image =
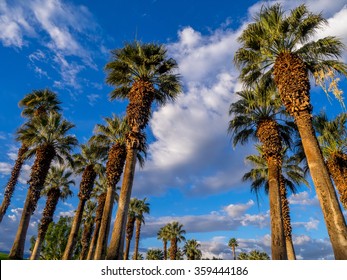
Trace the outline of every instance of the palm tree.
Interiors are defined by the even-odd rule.
[[[137,259],[138,253],[139,244],[141,228],[141,225],[145,223],[144,213],[145,214],[149,214],[150,210],[149,205],[151,205],[147,202],[146,201],[147,198],[142,199],[144,200],[139,200],[137,204],[136,203],[135,214],[136,224],[135,243],[134,254],[134,258]]]
[[[347,117],[346,113],[339,114],[335,119],[329,121],[326,113],[322,112],[313,118],[313,124],[318,134],[318,140],[329,171],[334,181],[340,196],[340,200],[344,208],[347,209],[347,128],[346,130]]]
[[[163,242],[163,256],[164,260],[167,260],[167,242],[170,240],[168,228],[168,225],[167,225],[160,228],[157,234],[157,239],[161,239]]]
[[[102,162],[105,160],[107,151],[102,147],[98,145],[94,141],[89,141],[87,144],[81,145],[81,153],[74,156],[75,173],[82,173],[82,179],[80,185],[78,196],[79,198],[79,203],[75,215],[66,247],[63,256],[63,260],[67,260],[72,258],[73,253],[76,240],[81,223],[84,207],[86,203],[90,198],[93,189],[94,183],[98,173],[100,173],[103,171],[103,167]]]
[[[235,248],[239,246],[238,245],[236,238],[231,238],[228,243],[228,245],[232,250],[233,255],[233,259],[236,260],[236,257]]]
[[[57,97],[55,93],[48,90],[36,90],[26,95],[19,103],[19,106],[23,108],[22,116],[30,119],[35,116],[46,114],[51,111],[55,111],[56,112],[60,111],[59,102]],[[1,205],[0,210],[0,224],[11,202],[11,199],[15,189],[20,173],[23,164],[25,160],[25,155],[29,147],[22,143],[21,147],[19,149],[17,154],[17,158],[13,167],[10,178],[6,186],[4,194],[4,199]]]
[[[176,221],[173,222],[168,224],[167,225],[168,236],[170,240],[170,247],[169,251],[170,255],[170,260],[176,260],[176,258],[178,250],[177,246],[179,242],[184,241],[185,241],[185,239],[184,235],[186,232],[187,231],[183,230],[183,225]]]
[[[298,160],[297,155],[293,155],[289,157],[285,149],[283,152],[283,160],[282,169],[280,177],[280,187],[281,205],[282,209],[281,213],[283,222],[286,245],[288,259],[292,260],[296,259],[292,239],[292,231],[290,215],[289,203],[287,199],[287,188],[293,193],[297,192],[295,187],[302,184],[309,185],[305,178],[305,172],[300,166]],[[267,194],[269,190],[268,173],[268,168],[266,160],[262,157],[262,149],[260,146],[256,146],[258,154],[247,156],[246,160],[254,166],[249,172],[245,173],[242,179],[244,181],[251,181],[251,191],[256,193],[257,197],[260,189],[264,189]]]
[[[130,247],[131,239],[132,239],[135,226],[136,216],[136,210],[135,210],[138,206],[139,200],[136,198],[131,198],[128,211],[126,229],[126,243],[124,255],[124,260],[128,260],[129,256]]]
[[[124,174],[117,213],[110,244],[107,255],[107,259],[123,259],[123,249],[126,219],[130,200],[138,150],[140,145],[144,143],[143,129],[147,126],[151,113],[151,107],[153,102],[162,105],[171,100],[175,99],[181,89],[178,75],[174,73],[177,67],[176,62],[172,59],[167,59],[167,52],[163,45],[151,44],[143,44],[136,42],[131,44],[126,44],[123,48],[112,51],[113,59],[107,64],[105,68],[108,73],[106,81],[115,88],[111,94],[111,99],[119,98],[123,99],[128,97],[129,101],[126,111],[126,118],[127,122],[130,127],[130,131],[127,135],[127,153]]]
[[[92,137],[93,141],[96,141],[109,149],[107,162],[106,164],[107,192],[105,204],[98,237],[94,259],[105,259],[107,246],[107,242],[110,229],[112,211],[116,193],[116,184],[118,183],[123,172],[126,156],[126,141],[125,136],[129,131],[129,127],[125,121],[115,115],[111,118],[105,118],[106,125],[102,125],[98,124],[95,128],[96,135]],[[140,153],[138,153],[138,159],[142,167],[143,164],[143,159]],[[146,147],[139,147],[139,151],[145,152]]]
[[[82,248],[79,258],[81,260],[85,260],[87,256],[90,243],[94,229],[94,223],[96,210],[97,206],[96,202],[89,200],[88,200],[86,204],[86,206],[83,213],[83,219],[82,217],[83,223],[83,228],[81,240]]]
[[[347,227],[332,183],[319,146],[312,123],[312,106],[310,102],[310,87],[309,74],[317,75],[319,73],[337,72],[347,76],[347,65],[339,61],[344,47],[341,41],[335,37],[329,36],[312,42],[313,34],[327,22],[320,14],[316,15],[308,11],[306,5],[301,5],[294,9],[287,15],[279,3],[269,7],[263,7],[253,23],[248,25],[239,38],[241,45],[234,58],[236,65],[241,68],[240,78],[245,84],[250,85],[256,80],[273,78],[278,90],[279,95],[288,113],[295,119],[301,138],[302,143],[316,191],[321,206],[336,259],[347,259]]]
[[[162,250],[160,249],[150,249],[147,251],[146,258],[148,260],[162,260],[164,259],[164,255]]]
[[[75,125],[63,119],[59,113],[50,113],[46,116],[42,116],[36,117],[21,127],[18,132],[18,139],[31,149],[26,153],[29,158],[36,154],[34,163],[31,169],[29,184],[29,188],[23,210],[20,222],[15,239],[9,257],[12,259],[22,259],[23,257],[26,235],[31,216],[35,210],[49,170],[52,161],[55,159],[62,163],[66,159],[70,159],[70,153],[72,149],[77,143],[77,139],[73,136],[65,134]]]
[[[265,83],[260,83],[252,88],[235,93],[241,98],[230,105],[229,113],[232,117],[228,130],[232,137],[234,146],[238,143],[245,144],[250,138],[257,139],[261,142],[263,149],[263,155],[267,162],[268,167],[269,189],[270,217],[271,225],[272,259],[286,259],[287,257],[283,227],[281,216],[280,185],[280,173],[282,161],[282,141],[290,142],[288,136],[292,128],[286,120],[279,119],[281,108],[277,98],[275,98],[275,88]]]
[[[268,260],[271,258],[266,254],[268,253],[257,251],[259,250],[253,250],[248,253],[243,252],[239,254],[238,259],[239,260]]]
[[[65,171],[66,166],[51,166],[45,182],[45,187],[42,192],[42,195],[46,195],[47,199],[46,203],[41,220],[38,231],[38,235],[31,255],[30,259],[33,260],[39,259],[42,245],[49,225],[53,220],[53,216],[57,205],[60,198],[63,202],[74,193],[70,190],[70,185],[75,185],[75,181],[71,179],[72,173],[71,171]]]
[[[187,240],[183,248],[183,251],[185,255],[186,255],[188,260],[200,260],[202,255],[202,253],[200,249],[199,250],[200,244],[194,239],[190,239],[192,240]]]

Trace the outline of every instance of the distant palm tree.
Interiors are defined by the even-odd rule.
[[[347,130],[346,126],[347,122],[347,114],[345,113],[340,114],[334,119],[329,121],[326,113],[322,112],[313,118],[313,124],[318,134],[318,140],[327,164],[328,169],[334,181],[340,196],[340,200],[344,208],[347,210]]]
[[[30,119],[36,116],[47,114],[48,112],[53,111],[57,112],[61,110],[59,106],[60,103],[55,93],[48,90],[35,90],[28,94],[19,102],[19,106],[23,108],[22,112],[22,116]],[[13,167],[10,178],[6,186],[4,193],[4,199],[1,205],[0,210],[0,224],[11,202],[11,199],[15,189],[20,173],[23,164],[24,164],[26,152],[28,151],[29,147],[23,143],[19,149],[17,154],[17,158]]]
[[[186,231],[183,229],[183,225],[176,221],[173,222],[168,224],[167,227],[168,235],[170,239],[170,247],[169,251],[170,255],[170,260],[176,260],[178,249],[177,245],[178,245],[179,242],[184,241],[185,241],[184,233],[185,235]]]
[[[29,184],[29,188],[23,210],[20,222],[15,239],[9,257],[12,259],[22,259],[24,251],[25,239],[31,216],[35,210],[49,170],[52,161],[55,159],[62,162],[66,159],[70,159],[70,153],[72,149],[77,143],[76,137],[65,134],[75,125],[63,119],[59,113],[50,113],[46,116],[41,116],[34,118],[18,130],[18,139],[31,149],[27,153],[28,157],[36,155],[34,163],[31,169]]]
[[[72,173],[71,171],[66,171],[66,166],[57,165],[59,166],[51,166],[45,182],[45,187],[42,192],[42,195],[46,195],[47,199],[46,203],[41,220],[39,225],[38,234],[32,253],[30,257],[31,260],[39,259],[42,245],[49,225],[53,220],[53,216],[57,205],[60,198],[63,202],[74,193],[70,190],[70,185],[75,185],[75,181],[71,179]]]
[[[86,206],[83,213],[83,219],[82,217],[83,224],[83,228],[81,240],[82,249],[79,258],[80,260],[84,260],[87,258],[88,250],[92,236],[94,229],[94,223],[97,204],[96,202],[89,200],[88,200],[86,204]]]
[[[257,140],[261,142],[263,150],[263,155],[267,162],[268,167],[269,189],[269,194],[271,233],[271,247],[273,259],[286,259],[287,257],[283,225],[281,217],[280,184],[280,175],[282,160],[282,149],[283,143],[290,143],[290,132],[294,126],[284,118],[282,109],[279,100],[275,97],[276,92],[274,87],[264,82],[261,82],[248,89],[236,93],[240,99],[230,105],[229,114],[233,118],[230,120],[228,130],[232,137],[234,146],[239,143],[244,144],[251,139]]]
[[[164,260],[167,260],[167,242],[170,240],[168,228],[168,225],[165,226],[160,228],[157,234],[157,238],[162,240],[163,242],[163,256]]]
[[[248,25],[238,39],[241,45],[234,57],[234,61],[241,70],[240,79],[249,86],[253,84],[255,80],[273,78],[278,89],[278,93],[288,113],[294,118],[298,128],[312,178],[321,207],[336,259],[347,259],[347,230],[346,223],[339,204],[334,187],[332,183],[318,143],[312,123],[312,106],[310,100],[310,74],[317,77],[324,76],[328,73],[340,73],[347,77],[347,65],[339,60],[343,52],[344,45],[337,37],[329,36],[316,40],[312,40],[317,31],[328,22],[319,14],[310,13],[305,5],[300,5],[286,14],[279,3],[268,7],[264,6],[256,17],[255,22]],[[340,92],[336,90],[335,95],[341,100]]]
[[[236,260],[236,255],[235,248],[238,247],[238,243],[236,239],[235,238],[231,238],[228,243],[228,246],[232,249],[233,255],[233,259]]]
[[[72,258],[73,253],[76,240],[81,223],[84,207],[86,203],[90,198],[94,185],[97,174],[103,172],[103,167],[102,162],[105,160],[107,152],[104,148],[91,141],[86,144],[81,145],[81,153],[74,156],[74,164],[76,173],[82,173],[82,178],[78,195],[79,199],[79,203],[75,215],[70,233],[65,251],[63,255],[63,260],[67,260]]]
[[[162,250],[160,249],[150,249],[147,251],[146,258],[148,260],[162,260],[164,259],[164,255]]]
[[[141,229],[141,225],[145,223],[144,213],[145,214],[149,214],[150,212],[150,207],[149,209],[150,204],[147,202],[146,201],[147,198],[142,199],[144,200],[139,200],[139,201],[136,206],[135,210],[136,228],[135,239],[134,258],[137,259],[138,254],[139,244]]]
[[[107,64],[105,68],[108,73],[106,80],[108,84],[116,86],[111,95],[112,99],[119,98],[123,99],[128,97],[129,101],[126,111],[126,119],[131,131],[127,135],[127,154],[123,180],[119,200],[119,204],[110,244],[107,255],[107,259],[123,259],[123,248],[125,233],[125,227],[128,209],[131,195],[137,157],[139,146],[145,142],[143,131],[148,124],[151,113],[151,108],[153,101],[160,105],[175,99],[181,89],[179,78],[174,72],[177,68],[177,63],[172,59],[167,59],[167,52],[163,45],[151,44],[143,44],[136,42],[132,44],[126,44],[123,48],[112,51],[113,56],[112,61]]]
[[[257,251],[259,250],[253,250],[248,253],[243,252],[239,254],[238,259],[239,260],[268,260],[271,258],[266,254],[268,253]]]
[[[281,207],[282,209],[281,214],[281,218],[283,221],[284,232],[286,241],[286,246],[288,259],[292,260],[296,259],[292,239],[292,231],[290,215],[289,203],[287,199],[287,189],[294,193],[296,192],[296,186],[303,184],[310,186],[305,178],[305,171],[300,167],[297,156],[298,155],[288,156],[286,150],[283,153],[283,162],[280,177],[280,185]],[[261,146],[256,146],[258,154],[247,156],[246,160],[254,166],[249,172],[245,173],[242,179],[244,181],[251,181],[251,191],[255,193],[258,196],[260,189],[264,189],[267,194],[269,190],[268,173],[268,168],[267,163],[262,154],[262,150]]]
[[[183,248],[183,253],[186,255],[188,260],[200,260],[202,256],[202,253],[200,249],[199,248],[201,245],[194,239],[190,239],[192,240],[187,240]]]
[[[135,226],[136,216],[136,209],[139,202],[140,201],[136,198],[131,198],[128,210],[127,220],[126,229],[126,243],[124,255],[124,260],[128,260],[129,257],[130,245],[132,239]]]

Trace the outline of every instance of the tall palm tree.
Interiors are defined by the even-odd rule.
[[[167,223],[167,228],[168,234],[170,241],[170,247],[169,252],[170,256],[170,260],[176,260],[177,252],[178,252],[178,248],[177,246],[179,242],[184,241],[185,241],[184,233],[185,235],[186,231],[183,229],[183,225],[176,221],[173,222],[168,224]]]
[[[31,149],[27,152],[28,157],[35,155],[36,157],[33,165],[31,171],[29,183],[29,187],[20,222],[15,239],[9,257],[12,259],[22,259],[24,251],[25,239],[31,216],[35,210],[49,170],[52,161],[55,159],[62,163],[66,159],[70,159],[70,153],[72,149],[77,143],[77,139],[73,136],[65,134],[75,125],[63,119],[59,113],[50,113],[46,116],[39,116],[34,118],[18,130],[18,139]]]
[[[294,193],[296,192],[296,186],[303,184],[310,186],[305,178],[305,172],[300,166],[296,155],[288,156],[286,150],[284,150],[282,169],[280,177],[280,187],[281,205],[282,209],[281,213],[283,222],[286,245],[288,259],[292,260],[296,259],[295,252],[292,240],[292,231],[290,215],[289,203],[287,199],[287,189]],[[262,148],[258,145],[257,148],[258,154],[247,156],[246,160],[254,166],[249,172],[245,173],[242,179],[244,181],[251,181],[251,191],[254,192],[258,196],[260,189],[264,189],[267,194],[269,190],[268,173],[268,168],[266,160],[262,157]]]
[[[294,118],[299,131],[302,143],[316,191],[323,213],[328,232],[336,259],[347,259],[347,227],[332,183],[318,143],[312,123],[312,106],[310,100],[310,85],[309,74],[317,75],[320,71],[327,73],[328,71],[340,73],[347,76],[347,65],[338,60],[341,56],[344,47],[341,41],[335,37],[329,36],[315,41],[311,40],[314,34],[328,22],[320,14],[316,15],[308,11],[306,5],[301,5],[294,9],[287,15],[279,3],[268,7],[263,7],[255,19],[255,22],[248,25],[239,38],[241,45],[234,58],[236,65],[241,68],[241,80],[248,85],[253,84],[255,80],[273,78],[278,90],[280,98],[288,113]]]
[[[190,239],[192,240],[187,240],[183,248],[183,251],[185,255],[186,255],[188,260],[200,260],[202,256],[202,253],[200,249],[199,248],[201,245],[194,239]]]
[[[161,239],[163,242],[163,256],[164,260],[167,260],[167,243],[170,239],[169,234],[168,227],[167,225],[160,228],[157,234],[157,239]]]
[[[261,142],[263,149],[263,155],[266,160],[268,165],[269,191],[270,215],[271,227],[272,259],[287,259],[283,223],[281,217],[280,184],[280,173],[282,162],[282,141],[289,142],[288,134],[291,129],[290,123],[285,120],[280,119],[281,115],[281,109],[278,98],[275,98],[275,88],[265,83],[260,83],[251,88],[235,93],[241,98],[230,105],[229,113],[232,117],[228,130],[232,137],[234,146],[239,143],[244,144],[252,138]]]
[[[313,124],[318,134],[318,140],[324,157],[325,157],[328,169],[334,181],[340,196],[340,200],[344,208],[347,210],[347,130],[346,126],[347,122],[347,114],[345,113],[340,114],[333,120],[329,121],[326,113],[322,112],[313,118]]]
[[[149,206],[151,205],[147,202],[146,201],[147,198],[142,199],[144,200],[139,200],[136,206],[135,211],[136,226],[135,241],[134,255],[134,259],[137,259],[138,254],[139,244],[141,229],[141,225],[145,223],[144,213],[145,214],[149,214],[150,210]]]
[[[41,220],[39,225],[38,234],[30,259],[33,260],[39,259],[42,245],[49,225],[53,220],[53,216],[57,205],[59,200],[65,201],[69,197],[73,194],[70,189],[70,185],[75,185],[75,181],[71,179],[72,173],[71,171],[66,171],[66,166],[51,166],[45,182],[45,187],[42,192],[42,195],[46,195],[47,199],[46,203]]]
[[[119,98],[123,99],[128,97],[129,101],[126,111],[126,118],[127,122],[130,127],[130,131],[127,135],[127,150],[126,163],[124,171],[124,177],[120,194],[118,209],[112,235],[110,244],[107,255],[107,259],[122,259],[126,220],[131,194],[136,162],[136,158],[140,144],[145,141],[142,131],[147,126],[151,113],[151,107],[153,102],[162,105],[171,100],[174,100],[180,91],[181,87],[178,75],[173,72],[178,68],[176,62],[172,59],[167,59],[167,52],[163,45],[159,45],[151,43],[145,44],[135,42],[131,44],[126,44],[123,48],[112,51],[113,56],[112,61],[107,64],[105,68],[108,73],[106,81],[115,88],[111,94],[111,99]]]
[[[130,245],[132,239],[135,226],[136,216],[136,210],[135,210],[138,206],[139,200],[136,198],[131,198],[129,205],[128,213],[127,217],[126,232],[126,242],[124,256],[124,260],[128,260],[129,257]]]
[[[97,203],[91,200],[87,200],[86,206],[83,212],[83,219],[82,217],[83,224],[83,228],[81,240],[82,249],[79,258],[80,260],[84,260],[87,258],[88,250],[92,236],[94,229],[94,225],[95,215],[97,207]]]
[[[97,174],[103,172],[103,167],[102,162],[105,160],[107,151],[102,147],[98,145],[92,141],[90,141],[86,144],[81,145],[81,153],[74,156],[74,164],[76,173],[82,173],[82,179],[80,184],[78,196],[79,198],[79,202],[74,218],[66,247],[62,259],[65,260],[71,259],[81,223],[82,219],[83,211],[86,203],[90,198],[93,189]]]
[[[99,234],[95,251],[94,259],[105,259],[107,246],[107,242],[110,229],[112,211],[116,193],[116,184],[118,183],[123,172],[126,156],[126,134],[130,131],[126,121],[113,114],[112,118],[105,118],[106,125],[102,125],[98,124],[95,128],[96,135],[92,137],[93,141],[96,141],[109,149],[108,153],[108,157],[106,165],[106,174],[107,192],[105,204],[103,211],[102,220],[101,219]],[[142,167],[143,162],[140,152],[137,157]],[[144,151],[145,147],[140,147],[139,150]]]
[[[32,117],[41,115],[46,114],[51,111],[55,111],[56,112],[60,111],[59,101],[56,94],[46,89],[47,90],[35,90],[27,95],[19,102],[19,106],[23,108],[21,115],[29,119],[29,122]],[[19,149],[17,154],[17,158],[13,167],[10,178],[6,186],[4,194],[4,199],[1,205],[0,210],[0,224],[11,202],[11,199],[15,189],[20,173],[23,164],[25,160],[25,155],[29,147],[22,143]]]
[[[236,239],[237,238],[231,238],[228,243],[228,245],[232,250],[233,255],[233,259],[236,260],[236,254],[235,250],[237,246],[238,248],[238,243]]]

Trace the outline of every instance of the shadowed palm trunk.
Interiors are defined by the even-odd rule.
[[[89,251],[88,252],[87,259],[90,260],[94,259],[95,250],[96,248],[96,244],[98,239],[101,223],[101,221],[103,213],[106,197],[106,193],[104,193],[100,195],[98,199],[98,206],[96,210],[95,223],[95,227],[92,239],[90,243]]]
[[[164,256],[163,255],[164,260],[167,260],[167,241],[163,241],[163,254]]]
[[[141,230],[142,221],[138,219],[136,221],[136,227],[135,242],[134,255],[133,259],[136,260],[137,260],[139,247],[139,243]]]
[[[55,155],[55,151],[53,146],[48,145],[44,145],[37,150],[36,154],[36,158],[34,164],[32,168],[31,174],[29,182],[29,188],[17,232],[9,257],[11,259],[23,259],[25,243],[26,236],[31,217],[35,210],[37,206],[38,201],[40,197],[41,190],[43,189],[44,183],[50,167],[50,165]]]
[[[110,150],[106,166],[107,186],[107,194],[105,204],[103,211],[99,234],[95,251],[94,260],[105,259],[106,256],[107,244],[109,235],[112,216],[112,212],[116,194],[116,186],[119,181],[123,171],[125,163],[126,155],[126,150],[125,145],[119,143],[115,143]]]
[[[119,260],[123,259],[123,250],[126,224],[128,209],[130,201],[131,194],[135,170],[137,155],[137,148],[129,148],[127,150],[126,163],[124,173],[123,181],[119,197],[118,209],[117,212],[111,240],[110,245],[108,249],[106,259],[110,260],[114,259]]]
[[[134,228],[135,224],[135,216],[131,216],[129,217],[128,217],[126,229],[126,243],[124,256],[124,260],[128,260],[129,258],[130,245],[133,235]]]
[[[172,238],[171,240],[170,238],[170,250],[169,248],[170,256],[170,260],[176,260],[177,250],[177,240],[176,238]]]
[[[84,229],[83,231],[81,240],[82,248],[79,259],[81,260],[85,260],[87,258],[88,250],[93,232],[94,228],[94,224],[92,223],[85,223],[84,225]]]
[[[30,259],[35,260],[39,259],[42,245],[49,225],[53,220],[53,216],[60,197],[61,192],[60,189],[56,188],[52,188],[48,193],[46,204],[46,205],[43,211],[43,216],[40,222],[40,224],[38,232],[38,236],[35,243]]]
[[[19,149],[16,161],[11,173],[11,176],[5,190],[4,195],[4,199],[1,205],[0,210],[0,224],[11,202],[11,199],[15,189],[20,173],[23,164],[25,160],[23,156],[28,150],[28,147],[23,144]]]
[[[62,259],[67,260],[72,259],[75,247],[79,229],[81,224],[84,208],[87,201],[90,197],[93,187],[96,176],[97,175],[93,168],[93,165],[88,165],[83,173],[81,182],[80,186],[80,190],[78,195],[80,200],[76,212],[72,225],[67,244]]]

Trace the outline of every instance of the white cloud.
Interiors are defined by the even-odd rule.
[[[293,222],[292,225],[294,227],[304,227],[307,231],[314,230],[318,230],[319,222],[319,220],[312,218],[310,218],[308,222]]]
[[[89,102],[89,105],[94,106],[94,104],[98,101],[96,100],[100,99],[100,95],[96,94],[90,94],[86,96],[88,97],[87,98]]]
[[[288,199],[289,203],[294,205],[319,205],[318,199],[316,195],[314,198],[311,198],[308,192],[306,191],[295,194],[292,194]]]
[[[250,208],[254,205],[254,201],[253,200],[249,200],[246,204],[231,204],[225,207],[224,206],[224,211],[232,218],[236,218],[241,216],[242,215]]]
[[[0,162],[0,173],[6,175],[10,174],[12,169],[12,165],[8,163],[4,162]]]

